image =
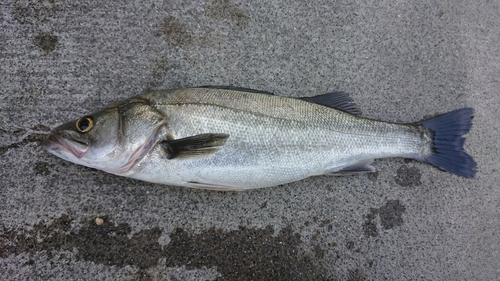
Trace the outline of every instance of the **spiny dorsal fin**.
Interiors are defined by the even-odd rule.
[[[174,140],[165,141],[161,141],[160,144],[163,148],[166,154],[168,159],[172,159],[182,157],[195,156],[211,154],[216,152],[220,146],[224,145],[229,136],[228,134],[213,134],[207,133]]]
[[[196,88],[222,89],[235,91],[248,92],[253,93],[257,93],[269,95],[275,95],[271,92],[258,90],[247,88],[233,86],[227,85],[229,86],[221,85],[216,85],[212,86],[208,85],[209,86],[201,86]]]
[[[322,105],[340,110],[348,113],[357,116],[361,114],[359,107],[355,104],[352,98],[345,92],[336,91],[334,92],[328,93],[321,95],[310,97],[304,97],[300,99]]]

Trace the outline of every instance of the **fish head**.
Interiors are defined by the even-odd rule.
[[[82,117],[62,125],[52,130],[51,135],[42,144],[43,148],[50,153],[63,159],[74,163],[116,174],[125,175],[148,153],[162,135],[166,134],[165,127],[166,117],[142,100],[128,100],[121,103],[113,105],[107,108]]]

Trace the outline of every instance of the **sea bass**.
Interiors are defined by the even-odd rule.
[[[313,97],[291,98],[244,88],[206,86],[202,87],[156,91],[131,98],[55,128],[48,139],[42,143],[46,151],[71,162],[118,175],[155,183],[215,190],[241,190],[274,186],[300,180],[312,176],[328,174],[347,175],[376,171],[371,162],[376,158],[399,157],[414,159],[431,164],[443,170],[468,178],[474,178],[477,163],[462,149],[465,140],[462,136],[472,127],[473,108],[462,108],[431,119],[409,124],[390,123],[359,117],[360,111],[349,96],[342,92],[335,92]]]

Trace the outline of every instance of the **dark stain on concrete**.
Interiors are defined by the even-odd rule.
[[[130,225],[122,223],[115,225],[104,217],[105,224],[101,225],[97,225],[93,219],[85,224],[78,233],[71,233],[66,239],[66,243],[75,247],[78,249],[78,258],[96,263],[110,266],[115,265],[119,267],[123,267],[127,265],[136,266],[140,269],[145,269],[158,265],[158,260],[164,255],[161,245],[157,242],[162,232],[158,227],[147,230],[143,230],[132,235],[132,237],[128,238],[131,232]]]
[[[228,0],[213,0],[205,6],[205,16],[204,21],[209,21],[202,29],[196,32],[188,27],[178,19],[172,16],[167,17],[164,21],[162,27],[162,32],[167,43],[171,45],[185,49],[195,48],[195,46],[213,48],[219,48],[225,41],[225,37],[218,28],[209,27],[217,25],[216,21],[229,23],[233,30],[241,30],[249,25],[250,17],[246,13]]]
[[[369,213],[365,216],[365,221],[363,224],[362,228],[364,233],[366,237],[376,237],[379,235],[377,225],[376,218],[378,213],[378,209],[372,208],[371,208]]]
[[[263,202],[260,206],[260,209],[264,209],[267,208],[267,201]]]
[[[162,58],[164,59],[159,59],[154,61],[151,73],[154,78],[159,78],[166,74],[167,71],[171,69],[172,69],[173,65],[167,58]]]
[[[314,246],[312,250],[313,250],[314,253],[316,258],[319,259],[323,259],[325,254],[325,250],[322,249],[320,245],[315,245],[317,246]]]
[[[407,165],[403,165],[397,170],[397,174],[394,178],[396,183],[401,186],[405,187],[412,186],[416,186],[421,185],[421,172],[415,167],[408,167]]]
[[[156,59],[153,59],[150,64],[151,64],[151,80],[147,82],[146,87],[146,92],[157,90],[163,83],[167,74],[170,69],[174,68],[174,65],[169,59],[165,58],[160,58]]]
[[[1,244],[7,246],[0,248],[0,257],[6,257],[11,254],[29,253],[33,254],[37,252],[45,251],[49,258],[53,257],[55,251],[65,250],[72,251],[75,247],[78,251],[77,258],[83,260],[106,265],[123,267],[127,265],[136,266],[140,269],[144,269],[157,265],[158,259],[162,257],[163,251],[157,241],[161,234],[161,230],[157,228],[141,231],[128,238],[131,231],[129,224],[121,224],[115,225],[104,218],[105,224],[98,226],[93,219],[84,224],[78,233],[68,231],[73,220],[70,215],[65,214],[51,223],[40,222],[34,226],[33,230],[21,232],[17,230],[3,228],[3,233],[0,237]],[[37,242],[39,238],[43,242]]]
[[[0,257],[5,258],[12,254],[18,255],[22,253],[28,253],[33,254],[37,252],[46,251],[50,258],[52,255],[51,249],[61,247],[59,245],[64,244],[65,240],[63,239],[71,225],[72,219],[70,215],[64,214],[59,218],[48,224],[41,222],[34,225],[32,230],[26,231],[15,229],[7,229],[5,226],[1,226],[0,243],[3,247],[0,247]],[[43,239],[43,242],[39,243],[37,239]]]
[[[34,126],[30,129],[32,130],[37,131],[43,131],[47,132],[51,130],[49,127],[41,124],[38,124]]]
[[[4,258],[12,254],[28,253],[32,255],[38,252],[44,252],[52,260],[58,251],[77,251],[76,259],[105,265],[123,267],[128,265],[138,267],[138,273],[145,279],[151,279],[145,273],[148,268],[157,266],[159,261],[164,258],[168,267],[179,266],[189,269],[216,268],[224,280],[304,280],[335,279],[331,276],[324,276],[325,272],[321,270],[319,260],[324,256],[324,252],[319,246],[313,249],[314,257],[302,256],[298,252],[302,245],[299,234],[293,232],[290,226],[283,229],[277,235],[271,226],[261,229],[241,227],[237,230],[227,231],[211,228],[196,235],[182,228],[175,229],[170,235],[170,243],[163,247],[157,242],[163,232],[157,227],[140,231],[132,235],[130,226],[124,223],[116,224],[108,217],[102,216],[105,224],[97,225],[94,218],[85,221],[78,232],[72,231],[73,218],[66,214],[48,223],[42,222],[35,224],[32,230],[8,229],[4,226],[0,226],[0,257]]]
[[[379,173],[380,172],[376,171],[372,173],[368,173],[367,176],[370,181],[375,182],[378,180]]]
[[[403,223],[402,215],[406,210],[405,206],[400,203],[399,200],[389,200],[386,204],[379,209],[379,214],[382,225],[384,229],[391,229],[397,226],[401,226]]]
[[[346,243],[346,247],[348,250],[352,250],[354,247],[354,241],[349,241]]]
[[[22,140],[22,141],[3,146],[0,147],[0,155],[4,154],[5,153],[10,149],[17,148],[32,142],[37,142],[39,143],[44,140],[47,136],[46,134],[32,133]]]
[[[323,227],[329,225],[331,223],[331,219],[324,219],[326,220],[322,220],[319,225],[319,227]]]
[[[44,161],[40,161],[35,164],[35,168],[34,168],[36,176],[37,175],[49,175],[50,173],[50,168],[54,166],[55,165]]]
[[[20,129],[13,131],[13,135],[17,137],[19,137],[25,134],[27,131],[23,129]]]
[[[64,5],[64,1],[58,0],[44,0],[40,1],[34,0],[17,0],[14,4],[14,8],[12,12],[12,17],[19,22],[23,24],[26,23],[32,24],[45,22],[54,17],[58,11],[62,10]]]
[[[174,17],[170,16],[164,20],[162,28],[166,42],[174,46],[185,47],[192,45],[194,40],[194,36],[191,31],[187,29],[185,25]]]
[[[33,38],[33,44],[46,53],[50,53],[50,52],[54,51],[58,43],[58,37],[55,35],[47,33],[42,33],[35,35]]]
[[[217,271],[222,275],[224,280],[316,280],[324,278],[323,273],[311,258],[306,256],[302,257],[297,253],[301,244],[300,235],[293,232],[290,226],[283,229],[275,237],[273,227],[269,226],[264,229],[254,229],[243,227],[237,230],[227,232],[211,228],[200,234],[191,234],[185,230],[178,228],[170,234],[171,241],[166,247],[166,251],[171,254],[167,257],[166,266],[184,266],[188,269],[217,267]]]
[[[225,40],[219,31],[211,28],[206,28],[200,32],[199,31],[200,35],[197,35],[191,30],[183,23],[174,17],[170,16],[164,20],[162,27],[163,34],[166,41],[170,45],[185,49],[191,49],[197,46],[207,48],[216,48],[222,45],[225,41]]]
[[[367,280],[367,276],[363,269],[359,269],[361,268],[357,268],[353,270],[348,271],[350,272],[349,273],[347,280],[350,281],[362,281]]]
[[[402,216],[402,215],[406,210],[405,206],[401,204],[399,200],[388,200],[385,205],[379,208],[371,208],[369,213],[365,217],[366,219],[362,227],[364,233],[366,237],[378,237],[379,233],[377,225],[377,214],[380,218],[380,223],[384,229],[391,229],[397,226],[401,226],[404,222]]]
[[[227,20],[234,26],[239,27],[247,27],[250,20],[250,16],[248,15],[242,10],[229,0],[213,0],[205,7],[205,14],[209,17],[213,18],[220,21]]]

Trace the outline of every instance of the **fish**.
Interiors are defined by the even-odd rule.
[[[223,191],[235,191],[276,186],[301,180],[312,176],[329,175],[355,175],[377,171],[372,165],[373,159],[395,157],[413,159],[433,165],[440,169],[465,178],[474,178],[478,166],[474,160],[464,149],[465,136],[471,128],[474,110],[469,107],[458,109],[426,120],[405,124],[380,121],[361,117],[359,108],[347,93],[338,91],[311,97],[294,98],[275,95],[269,92],[231,86],[204,86],[153,91],[127,99],[53,129],[42,145],[46,151],[65,160],[113,174],[153,183]]]

